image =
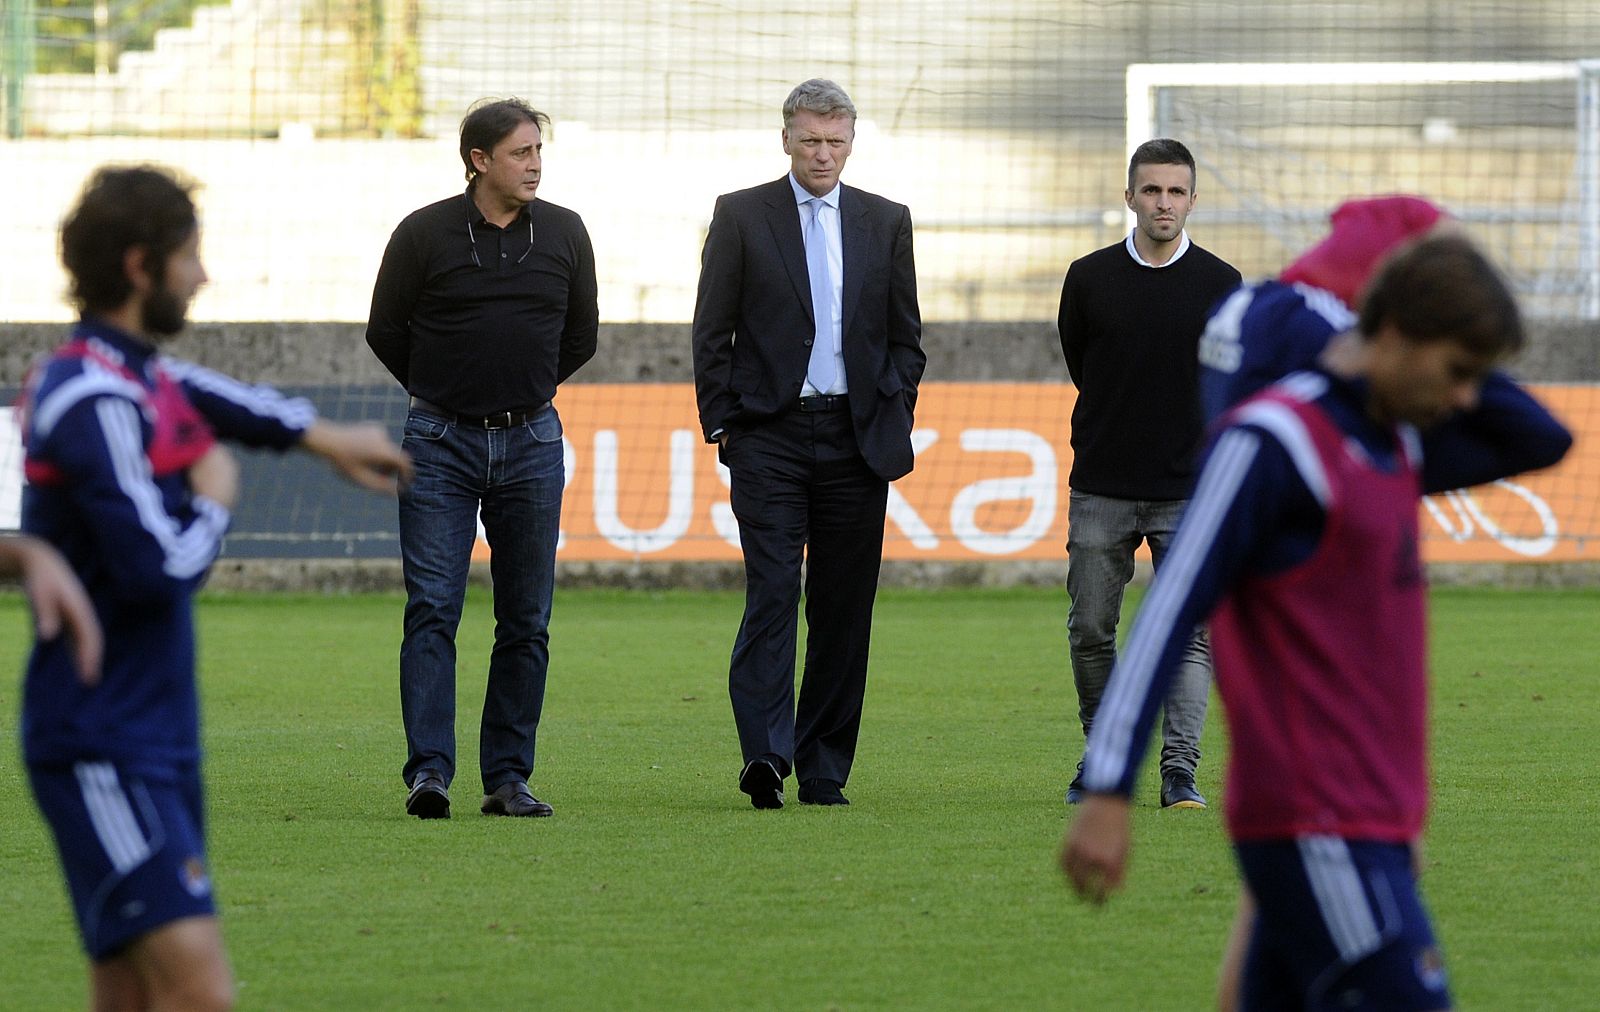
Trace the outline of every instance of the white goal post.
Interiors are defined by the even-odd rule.
[[[1161,94],[1168,89],[1211,87],[1303,88],[1310,86],[1336,86],[1437,85],[1574,81],[1576,88],[1576,199],[1578,224],[1577,261],[1579,315],[1585,319],[1600,319],[1600,58],[1575,61],[1523,62],[1356,62],[1303,63],[1193,63],[1131,64],[1126,69],[1125,116],[1128,155],[1143,141],[1163,134]]]

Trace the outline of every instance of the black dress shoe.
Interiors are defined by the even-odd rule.
[[[481,812],[485,814],[519,817],[548,817],[554,814],[552,806],[534,797],[526,782],[513,781],[501,785],[482,799]]]
[[[831,780],[819,779],[808,779],[800,783],[798,798],[801,804],[816,805],[849,805],[849,801],[842,793],[841,785]]]
[[[783,778],[779,773],[775,764],[767,758],[756,758],[747,763],[739,778],[739,790],[750,797],[752,806],[757,809],[781,809],[784,803],[783,790]]]
[[[421,819],[446,819],[450,817],[450,804],[447,787],[441,775],[431,770],[424,770],[415,775],[406,804],[407,813]]]

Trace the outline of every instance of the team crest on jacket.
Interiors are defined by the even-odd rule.
[[[211,887],[208,873],[202,860],[196,855],[191,855],[183,863],[180,874],[181,881],[184,887],[193,897],[202,897],[210,893]]]
[[[1418,951],[1415,962],[1417,977],[1424,987],[1433,991],[1443,990],[1446,985],[1446,971],[1443,958],[1437,947],[1429,946]]]

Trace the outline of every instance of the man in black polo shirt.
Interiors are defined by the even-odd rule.
[[[1068,553],[1069,645],[1083,731],[1086,739],[1115,660],[1115,637],[1124,591],[1133,573],[1135,549],[1148,540],[1155,566],[1160,566],[1191,489],[1203,430],[1198,398],[1198,342],[1211,306],[1240,283],[1240,272],[1189,240],[1183,226],[1195,202],[1195,161],[1183,144],[1169,138],[1140,144],[1130,160],[1125,200],[1137,223],[1126,239],[1074,261],[1066,274],[1058,322],[1063,352],[1078,393],[1072,416]],[[1194,781],[1210,683],[1210,666],[1203,631],[1198,629],[1164,704],[1161,805],[1168,808],[1205,808]],[[1082,762],[1065,796],[1069,805],[1081,801]]]
[[[415,480],[400,495],[401,550],[408,594],[400,661],[401,700],[409,754],[402,773],[410,789],[406,811],[420,818],[449,817],[448,787],[455,772],[455,643],[480,512],[490,555],[496,627],[480,734],[480,761],[486,814],[549,816],[552,808],[532,795],[529,786],[548,663],[548,632],[564,477],[561,422],[552,402],[557,387],[595,354],[598,317],[597,286],[590,238],[578,214],[535,198],[541,175],[542,138],[550,119],[518,99],[477,103],[461,123],[460,152],[468,182],[465,192],[420,208],[401,221],[387,246],[374,290],[366,341],[411,396],[403,444],[415,462]]]

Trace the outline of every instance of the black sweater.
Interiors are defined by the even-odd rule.
[[[1069,373],[1079,392],[1071,419],[1074,460],[1069,482],[1074,490],[1123,499],[1173,500],[1189,497],[1203,433],[1198,398],[1197,345],[1210,309],[1242,280],[1237,270],[1192,242],[1181,258],[1160,269],[1137,264],[1122,241],[1074,261],[1065,277],[1058,326]]]
[[[467,195],[457,195],[416,210],[399,224],[386,248],[374,289],[366,339],[378,358],[410,393],[451,411],[472,416],[532,409],[552,399],[557,386],[595,354],[598,326],[597,283],[590,236],[576,213],[543,200],[532,201],[505,230],[488,223]]]

